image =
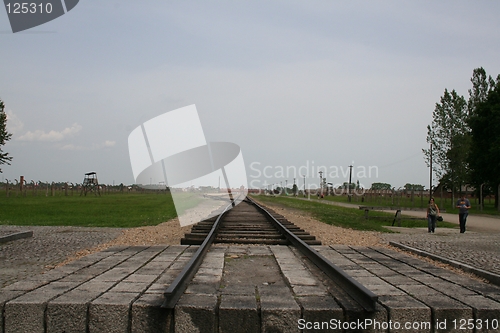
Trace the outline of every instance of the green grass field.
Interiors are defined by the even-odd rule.
[[[352,208],[348,208],[325,204],[319,202],[306,200],[301,200],[291,197],[284,197],[259,195],[254,198],[264,203],[270,203],[277,204],[281,206],[301,210],[311,214],[317,219],[325,223],[346,228],[350,228],[358,230],[388,232],[392,232],[384,226],[391,226],[394,218],[394,214],[377,211],[370,211],[370,217],[377,217],[375,218],[365,219],[363,210]],[[427,220],[407,220],[403,219],[401,223],[401,227],[427,227]],[[457,226],[455,224],[444,222],[438,222],[438,227],[443,227],[452,228]]]
[[[103,195],[99,197],[94,195],[82,196],[30,196],[29,193],[26,197],[18,196],[0,196],[0,224],[15,225],[75,226],[94,227],[122,227],[126,228],[152,225],[156,225],[176,217],[177,215],[170,193],[163,192],[158,194],[120,193]],[[186,199],[181,211],[195,206],[198,201],[188,193],[185,193]]]
[[[362,202],[362,196],[353,195],[350,203],[358,205],[377,206],[391,206],[405,208],[426,208],[428,203],[428,198],[427,194],[422,197],[418,196],[416,192],[412,202],[411,197],[406,196],[396,196],[393,198],[387,195],[383,196],[366,194]],[[500,212],[494,206],[494,199],[489,197],[485,199],[483,212],[480,210],[476,198],[469,198],[472,206],[470,213],[473,214],[479,214],[500,215]],[[444,208],[447,213],[458,214],[458,210],[450,198],[445,198],[441,199],[438,195],[434,198],[440,209]],[[323,198],[325,200],[348,203],[348,195],[330,195]],[[316,198],[315,194],[310,196],[312,199]],[[459,199],[457,195],[455,201]]]

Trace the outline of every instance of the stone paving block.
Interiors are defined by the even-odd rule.
[[[356,277],[355,280],[364,285],[387,285],[388,283],[376,276],[359,276],[361,277]]]
[[[483,283],[478,283],[475,281],[476,283],[471,283],[467,285],[463,285],[477,292],[485,295],[493,293],[500,293],[500,288],[497,286],[491,284]]]
[[[476,292],[469,289],[453,283],[447,282],[442,282],[440,283],[436,283],[429,286],[445,294],[454,298],[458,295],[477,295],[477,293]]]
[[[150,257],[151,256],[141,256],[137,255],[127,259],[121,262],[113,268],[137,269],[140,267],[144,266]]]
[[[149,284],[153,283],[158,277],[161,274],[155,275],[145,275],[134,273],[133,274],[124,279],[123,282],[139,282]]]
[[[138,294],[143,292],[148,288],[148,284],[139,282],[123,282],[123,281],[118,283],[109,291],[112,292],[133,292]]]
[[[76,287],[75,290],[96,292],[100,292],[103,293],[111,288],[115,285],[115,282],[102,282],[98,281],[90,280]]]
[[[92,275],[101,274],[106,271],[114,267],[118,264],[120,263],[112,261],[114,262],[109,261],[107,262],[102,262],[102,261],[87,267],[81,270],[80,273],[84,273],[82,272],[85,271]]]
[[[335,246],[330,246],[330,248],[338,252],[339,253],[343,253],[341,254],[348,253],[357,253],[356,251],[349,246],[345,245],[333,245]]]
[[[405,295],[405,292],[389,284],[374,284],[376,285],[368,284],[363,284],[368,290],[372,291],[375,295],[382,296],[390,295],[394,296],[399,295]]]
[[[318,281],[311,275],[308,277],[300,276],[292,271],[287,271],[287,273],[283,272],[284,273],[286,278],[289,282],[292,287],[297,285],[304,286],[314,286],[318,285]]]
[[[58,272],[62,272],[66,274],[71,274],[76,272],[87,267],[88,266],[94,263],[93,261],[84,261],[77,260],[72,262],[71,262],[63,266],[58,267],[53,269],[53,271]]]
[[[431,287],[434,285],[439,284],[445,282],[444,280],[434,276],[430,275],[423,275],[425,276],[420,276],[417,278],[414,279],[420,282],[427,285]]]
[[[169,267],[169,269],[178,270],[182,270],[184,268],[187,263],[187,261],[183,261],[177,260]],[[207,266],[205,267],[209,267],[211,266]],[[203,263],[202,264],[203,266]]]
[[[192,280],[192,282],[196,283],[205,284],[209,284],[216,285],[220,284],[221,277],[217,275],[216,275],[196,274]]]
[[[164,251],[168,246],[164,245],[153,245],[144,251],[144,252],[159,253]]]
[[[22,280],[9,285],[3,288],[2,291],[30,291],[47,284],[50,282],[44,281]]]
[[[361,322],[365,326],[356,326],[352,329],[346,329],[345,332],[352,332],[375,333],[387,333],[388,329],[383,326],[389,322],[388,312],[384,307],[377,303],[376,305],[375,311],[370,313],[363,311],[358,310],[354,311],[351,309],[345,309],[344,314],[344,322],[352,323],[356,323]],[[338,328],[337,331],[341,331]]]
[[[500,293],[487,293],[483,295],[488,296],[486,297],[490,298],[498,302],[500,302]]]
[[[196,274],[213,275],[218,276],[222,276],[222,270],[217,268],[210,268],[202,267],[204,268],[199,268]]]
[[[98,333],[103,332],[110,333],[127,332],[129,329],[129,309],[133,300],[139,295],[136,293],[115,293],[107,292],[92,302],[89,307],[89,333]]]
[[[224,258],[222,254],[222,256],[214,257],[208,257],[208,253],[207,256],[203,262],[201,263],[200,268],[208,268],[219,269],[223,269],[224,265]]]
[[[384,280],[389,283],[395,286],[405,285],[409,285],[413,284],[416,285],[420,284],[419,282],[409,277],[399,274],[400,275],[388,276],[383,277]]]
[[[185,291],[185,294],[189,294],[208,295],[212,295],[216,294],[220,283],[199,283],[194,282],[190,283]]]
[[[228,286],[221,286],[220,291],[224,296],[224,294],[229,295],[255,295],[256,289],[254,285],[238,284],[232,284]]]
[[[160,275],[158,279],[154,282],[157,283],[169,284],[172,283],[179,274],[181,271],[182,270],[177,270],[169,269]]]
[[[369,271],[375,275],[379,277],[383,277],[383,278],[396,276],[401,275],[401,274],[391,269],[384,267],[380,268],[370,268]]]
[[[85,291],[75,289],[49,302],[46,309],[47,327],[47,332],[54,333],[72,333],[85,332],[87,327],[87,314],[88,304],[102,293],[98,291]]]
[[[37,332],[44,333],[44,319],[45,303],[37,302],[37,300],[33,300],[33,302],[24,301],[11,301],[4,305],[4,332],[8,333],[31,332],[35,333]]]
[[[168,267],[164,266],[160,268],[146,267],[140,267],[135,273],[143,275],[151,275],[158,276]]]
[[[309,322],[314,323],[314,322],[321,323],[328,323],[328,328],[330,328],[331,320],[343,320],[344,318],[343,310],[335,301],[331,296],[325,296],[309,296],[299,297],[298,301],[302,306],[303,310],[302,317],[305,323]],[[307,329],[307,325],[303,332],[331,332],[331,330],[326,328],[324,324],[320,324],[319,328]]]
[[[219,333],[232,333],[236,332],[249,333],[260,333],[260,322],[255,295],[223,295],[221,298],[221,302],[219,308]]]
[[[474,318],[472,308],[445,295],[441,294],[437,294],[433,295],[420,295],[416,296],[417,299],[431,308],[433,314],[434,324],[441,325],[438,323],[446,323],[448,328],[451,328],[451,323],[455,320],[465,319],[466,320]],[[466,330],[468,329],[459,332],[473,332],[473,330]]]
[[[344,272],[354,278],[359,277],[367,277],[374,276],[374,274],[365,269],[352,269],[350,270],[344,270]]]
[[[390,320],[401,324],[408,323],[432,322],[432,316],[431,309],[426,305],[407,295],[397,296],[379,296],[379,302],[388,309],[389,317]],[[418,329],[408,330],[405,329],[404,332],[431,332],[431,327],[429,324],[428,330],[418,326]]]
[[[107,282],[105,281],[112,282],[116,282],[120,281],[124,279],[129,275],[133,273],[133,269],[131,270],[124,268],[113,268],[94,278],[93,280],[96,281]]]
[[[262,255],[260,256],[272,255],[272,253],[268,246],[253,246],[249,248],[248,253],[250,255]]]
[[[244,255],[242,254],[247,254],[248,247],[246,246],[230,246],[226,252],[226,255],[230,255],[234,254],[238,255],[239,254]]]
[[[22,295],[6,303],[4,307],[4,318],[5,332],[44,332],[45,316],[46,303],[53,298],[63,294],[76,286],[74,283],[53,282],[37,289]]]
[[[326,289],[323,285],[315,285],[311,286],[305,285],[293,285],[292,289],[295,295],[300,296],[324,296],[328,294],[327,290]]]
[[[154,283],[150,286],[149,286],[145,293],[162,294],[166,291],[169,285],[167,284]]]
[[[5,303],[25,293],[24,291],[16,290],[18,291],[13,291],[2,289],[0,291],[0,333],[4,333],[4,315],[3,317]]]
[[[408,294],[413,296],[420,295],[434,295],[436,294],[436,290],[429,287],[429,286],[422,284],[409,284],[411,285],[401,284],[403,285],[398,285],[398,288],[402,290]]]
[[[217,307],[217,297],[214,295],[205,295],[185,294],[180,299],[175,308],[175,332],[187,332],[211,333],[216,331],[217,327],[216,309]]]
[[[66,272],[60,271],[51,270],[49,271],[41,274],[37,274],[30,276],[27,277],[26,280],[34,281],[38,281],[51,282],[56,281],[66,276],[67,274]]]
[[[131,315],[132,316],[131,323],[131,333],[142,333],[147,332],[164,333],[173,332],[173,311],[161,307],[165,298],[164,298],[163,294],[144,294],[132,304]]]
[[[82,283],[87,281],[93,278],[95,276],[93,275],[86,275],[75,273],[76,274],[71,274],[57,281],[62,282],[78,282]]]
[[[293,297],[289,289],[285,287],[259,286],[258,291],[260,296],[261,316],[262,325],[261,330],[263,333],[270,332],[291,332],[297,330],[298,321],[301,317],[301,309]]]
[[[462,294],[455,296],[458,300],[469,306],[473,308],[476,321],[477,320],[482,321],[483,324],[481,329],[477,329],[478,332],[485,332],[489,331],[487,326],[484,324],[487,322],[491,323],[493,320],[500,321],[500,302],[498,302],[480,295],[467,295]]]

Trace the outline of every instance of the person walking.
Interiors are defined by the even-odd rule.
[[[465,227],[469,209],[471,208],[470,202],[466,197],[465,199],[465,194],[462,194],[460,199],[457,201],[456,208],[459,208],[459,215],[460,233],[465,233],[466,227]]]
[[[434,198],[430,198],[427,210],[428,228],[428,232],[430,233],[434,233],[435,231],[437,215],[438,216],[440,215],[439,208],[436,203],[435,204]]]

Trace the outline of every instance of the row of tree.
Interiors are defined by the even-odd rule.
[[[12,159],[12,157],[10,157],[8,153],[2,151],[2,146],[11,138],[12,134],[8,133],[6,127],[7,120],[7,116],[5,112],[5,106],[4,102],[0,99],[0,165],[3,164],[9,164]],[[0,168],[0,173],[2,172]]]
[[[391,190],[392,188],[391,184],[377,182],[379,183],[374,183],[372,184],[370,189],[373,190]],[[423,185],[406,183],[403,188],[407,191],[423,191],[425,190],[425,186]]]
[[[468,185],[474,187],[478,193],[482,185],[485,192],[495,193],[495,207],[498,207],[498,194],[500,183],[500,73],[495,80],[482,68],[478,68],[473,71],[471,80],[473,88],[468,90],[469,96],[468,101],[454,90],[450,91],[446,90],[434,108],[432,123],[427,128],[427,141],[431,146],[427,149],[422,149],[428,166],[432,165],[432,170],[446,188],[451,189],[453,194],[462,190],[463,186]]]

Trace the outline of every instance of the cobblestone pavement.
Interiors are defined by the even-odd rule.
[[[447,258],[455,260],[493,273],[500,274],[500,234],[496,233],[492,233],[472,232],[468,231],[464,234],[460,234],[458,229],[438,228],[434,234],[429,234],[426,229],[420,228],[408,229],[410,228],[393,228],[401,233],[387,234],[383,235],[383,238],[388,241],[393,241]]]
[[[123,229],[115,228],[98,228],[64,227],[20,226],[12,226],[0,225],[0,236],[5,236],[9,234],[26,231],[33,231],[33,237],[21,239],[0,244],[0,288],[32,275],[39,274],[50,269],[55,265],[62,262],[72,255],[81,250],[94,247],[98,245],[109,241],[118,237]]]
[[[123,229],[115,228],[84,228],[78,227],[0,226],[0,236],[23,231],[33,231],[33,237],[0,244],[0,288],[32,275],[46,271],[81,250],[91,248],[114,239],[120,234]],[[500,234],[494,233],[472,232],[468,231],[461,235],[457,229],[438,228],[435,234],[428,234],[426,228],[394,228],[400,233],[382,234],[383,239],[387,241],[394,241],[444,257],[462,262],[475,267],[495,273],[500,275]]]

